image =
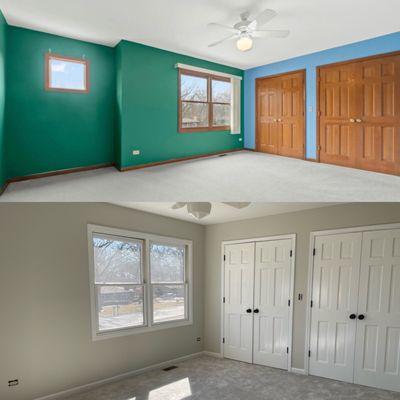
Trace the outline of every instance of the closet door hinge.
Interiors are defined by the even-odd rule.
[[[222,343],[225,343],[225,338],[223,338],[222,341]]]
[[[225,303],[225,297],[223,297],[223,303]]]
[[[311,357],[311,351],[309,349],[308,353],[308,357]]]
[[[226,255],[224,254],[223,260],[226,261]]]
[[[289,353],[289,348],[288,346],[286,350],[288,351],[286,351],[288,355]]]
[[[290,257],[294,256],[293,255],[293,250],[290,250]]]
[[[311,300],[310,302],[310,306],[312,309],[313,305],[313,300]]]
[[[289,299],[288,299],[288,304],[289,308],[291,304],[291,300]]]
[[[317,255],[316,254],[316,249],[314,247],[313,252],[313,256]]]

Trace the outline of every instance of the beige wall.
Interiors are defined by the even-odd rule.
[[[295,293],[293,339],[293,368],[304,368],[305,325],[307,296],[301,301],[297,300],[297,293],[307,293],[309,237],[311,231],[377,224],[400,222],[400,204],[376,203],[374,204],[346,204],[304,211],[224,224],[211,225],[206,227],[206,261],[204,287],[205,310],[204,325],[205,350],[213,352],[220,352],[221,324],[221,242],[225,240],[230,240],[293,233],[297,233],[296,254]]]
[[[194,224],[153,215],[106,204],[1,204],[0,210],[0,400],[28,400],[79,385],[185,355],[201,351],[204,344],[196,342],[195,338],[203,333],[203,307],[202,284],[204,245],[204,227]],[[89,284],[86,228],[87,223],[91,223],[194,240],[194,324],[189,326],[92,342],[91,338]],[[19,377],[20,385],[11,389],[7,387],[7,381]]]

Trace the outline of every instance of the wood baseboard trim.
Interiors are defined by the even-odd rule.
[[[110,383],[124,379],[147,372],[157,369],[163,368],[171,365],[176,363],[199,357],[203,355],[203,351],[191,354],[170,360],[139,369],[120,374],[112,377],[103,379],[83,385],[77,386],[60,392],[33,399],[36,400],[54,400],[65,397],[65,396],[80,393],[87,390],[106,384]]]
[[[146,168],[168,164],[173,163],[186,161],[204,158],[209,157],[216,156],[228,153],[236,152],[245,150],[247,149],[239,148],[237,149],[233,149],[222,151],[204,154],[198,155],[179,158],[162,161],[143,164],[132,166],[127,167],[123,167],[119,169],[122,172],[133,170]]]
[[[53,176],[60,175],[82,172],[99,169],[109,167],[115,166],[115,163],[101,163],[103,164],[98,164],[90,166],[82,167],[78,167],[67,169],[58,170],[40,173],[29,175],[12,178],[7,181],[7,184],[23,181]]]
[[[9,183],[8,179],[1,187],[0,185],[0,196],[4,193],[7,188],[9,184]]]

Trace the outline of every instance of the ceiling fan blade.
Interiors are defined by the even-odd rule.
[[[255,37],[259,37],[263,38],[267,37],[274,38],[285,38],[289,36],[290,32],[289,30],[256,30],[252,32],[252,35]]]
[[[207,46],[209,47],[213,47],[218,45],[224,42],[234,38],[237,37],[237,34],[232,34],[234,35],[231,35],[220,40],[209,45]]]
[[[252,203],[250,202],[223,202],[223,204],[239,209],[241,209],[247,207]]]
[[[188,204],[184,202],[178,202],[174,204],[174,205],[170,208],[174,210],[176,209],[180,209],[186,206]]]
[[[228,30],[232,32],[236,32],[236,29],[231,26],[218,23],[210,23],[206,26],[214,28],[222,28]]]
[[[251,23],[256,22],[256,26],[262,26],[264,25],[271,20],[277,15],[277,12],[273,10],[269,9],[266,9],[260,13],[255,19],[255,20]]]

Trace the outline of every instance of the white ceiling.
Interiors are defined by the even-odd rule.
[[[393,32],[400,31],[400,0],[394,0],[258,0],[111,0],[0,0],[0,6],[9,24],[70,37],[113,46],[122,39],[133,41],[246,69],[252,67],[309,53]],[[208,44],[226,36],[226,32],[217,28],[211,28],[206,25],[213,22],[233,25],[241,12],[248,10],[254,15],[265,8],[273,8],[279,15],[264,28],[277,29],[290,29],[291,35],[286,39],[258,39],[252,52],[240,53],[232,40],[214,48],[208,48]]]
[[[211,214],[203,219],[198,220],[189,215],[186,208],[172,210],[171,207],[174,203],[162,202],[119,202],[114,204],[125,207],[144,211],[148,212],[204,225],[208,225],[261,217],[264,216],[280,214],[322,207],[333,205],[337,203],[251,203],[248,207],[241,209],[234,208],[222,203],[212,203],[212,207]]]

